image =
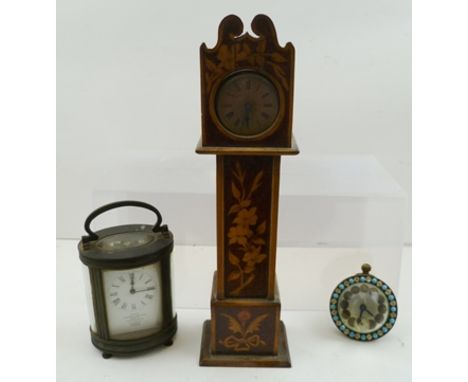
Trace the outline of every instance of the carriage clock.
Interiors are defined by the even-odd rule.
[[[201,78],[202,134],[196,150],[200,154],[216,154],[217,252],[217,270],[214,274],[211,298],[211,320],[204,321],[200,359],[200,366],[244,366],[291,367],[285,327],[280,318],[280,301],[275,274],[280,163],[281,155],[294,155],[299,153],[292,134],[292,119],[294,72],[294,46],[290,43],[280,47],[272,21],[266,15],[257,15],[250,24],[255,36],[243,32],[243,22],[234,14],[224,18],[219,26],[217,44],[211,49],[202,43],[200,50]]]
[[[101,351],[104,358],[108,358],[113,355],[127,355],[150,349],[163,344],[169,347],[177,329],[177,318],[173,311],[171,283],[171,253],[173,249],[173,236],[166,225],[161,225],[162,217],[158,210],[151,205],[136,201],[122,201],[106,205],[92,212],[85,221],[85,231],[89,234],[83,237],[78,246],[80,259],[85,266],[85,284],[88,300],[91,323],[90,327],[91,341]],[[92,220],[102,213],[115,208],[128,206],[141,207],[156,213],[157,219],[156,225],[137,224],[116,226],[94,232],[90,227]]]

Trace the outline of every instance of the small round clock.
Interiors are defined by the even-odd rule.
[[[280,106],[280,98],[276,87],[273,82],[266,77],[254,71],[241,71],[230,76],[221,83],[216,93],[215,102],[216,114],[223,127],[236,136],[245,137],[256,137],[273,128],[279,112]]]
[[[362,272],[347,278],[337,285],[332,294],[330,301],[330,311],[332,319],[339,330],[349,338],[361,341],[370,341],[378,339],[388,333],[393,327],[396,321],[398,311],[396,297],[390,287],[381,280],[370,274],[371,266],[368,264],[362,264]]]
[[[171,253],[173,249],[173,236],[166,225],[161,225],[162,217],[156,208],[146,203],[135,201],[122,201],[103,206],[89,215],[85,222],[85,229],[88,235],[83,237],[78,246],[80,259],[84,265],[84,277],[89,307],[91,325],[90,330],[92,343],[103,352],[103,357],[107,358],[115,354],[130,354],[149,349],[162,344],[170,345],[177,329],[177,318],[173,311],[171,283]],[[115,208],[129,206],[140,207],[153,211],[157,217],[156,225],[135,224],[112,227],[93,232],[90,227],[91,221],[102,213]]]

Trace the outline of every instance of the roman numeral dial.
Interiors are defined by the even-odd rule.
[[[219,120],[226,129],[235,134],[248,137],[260,134],[272,127],[278,115],[279,107],[279,97],[275,86],[265,76],[252,72],[242,72],[229,77],[220,86],[216,95],[216,113]]]
[[[123,272],[113,280],[109,292],[108,297],[111,298],[112,305],[116,308],[129,312],[136,311],[143,308],[148,305],[149,301],[153,300],[157,291],[156,280],[147,273],[141,270],[132,270]]]

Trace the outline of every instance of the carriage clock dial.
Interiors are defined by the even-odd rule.
[[[106,298],[106,309],[108,316],[109,326],[114,336],[125,338],[125,334],[130,330],[138,330],[142,333],[148,330],[156,331],[161,325],[163,319],[161,305],[160,268],[159,264],[152,264],[152,265],[131,269],[121,270],[107,270],[103,272],[103,281]]]
[[[352,276],[342,281],[335,289],[331,297],[330,304],[330,311],[335,324],[339,330],[349,337],[357,340],[368,341],[378,339],[392,329],[396,321],[397,313],[397,302],[394,294],[388,285],[374,276],[369,274],[371,267],[367,264],[363,264],[362,269],[363,273]]]
[[[271,128],[272,128],[277,117],[279,109],[279,99],[278,92],[272,82],[262,75],[254,72],[247,71],[236,74],[227,78],[220,86],[216,96],[216,113],[221,124],[229,131],[234,134],[245,137],[252,137],[261,134]]]
[[[156,280],[149,275],[148,272],[144,272],[141,270],[123,271],[119,276],[112,280],[109,290],[110,303],[116,308],[119,308],[128,312],[135,311],[139,308],[149,305],[154,301],[156,290]]]

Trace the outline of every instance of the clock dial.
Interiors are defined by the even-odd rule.
[[[273,83],[263,76],[253,72],[243,72],[227,79],[220,87],[217,93],[216,100],[216,112],[219,119],[222,124],[226,129],[235,134],[248,137],[257,135],[267,130],[273,126],[279,111],[279,98],[278,93]]]
[[[396,298],[389,286],[377,278],[369,273],[371,267],[367,264],[363,264],[362,269],[364,273],[352,276],[344,280],[335,288],[330,300],[330,313],[335,324],[341,332],[350,338],[362,341],[370,341],[375,340],[383,336],[391,330],[395,324],[397,316],[397,303]]]
[[[383,292],[376,287],[368,285],[364,283],[359,283],[348,287],[343,292],[338,301],[338,313],[349,328],[354,329],[361,333],[369,333],[379,329],[383,326],[388,317],[389,311],[389,304]]]
[[[151,332],[159,330],[162,324],[162,307],[160,262],[145,267],[114,271],[115,270],[107,270],[103,272],[103,279],[110,336],[114,339],[125,339],[136,338],[147,335]]]

